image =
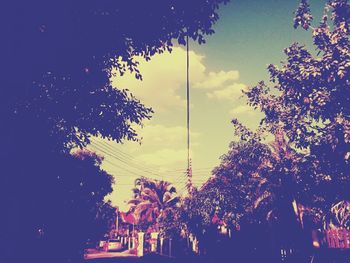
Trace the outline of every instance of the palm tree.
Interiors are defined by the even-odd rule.
[[[138,223],[153,223],[157,227],[160,219],[167,211],[177,205],[180,199],[177,195],[175,187],[169,182],[161,180],[150,179],[145,177],[142,177],[135,180],[135,187],[133,190],[134,198],[127,203],[131,204],[130,209],[134,214]]]

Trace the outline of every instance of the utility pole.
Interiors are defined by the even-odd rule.
[[[118,236],[119,226],[119,209],[117,206],[116,211],[116,233]]]
[[[192,169],[191,158],[189,161],[189,166],[187,170],[187,190],[189,195],[191,195],[193,190],[192,179]]]
[[[189,73],[189,65],[190,67],[189,60],[189,37],[187,32],[186,39],[186,83],[187,113],[187,174],[186,172],[187,178],[187,190],[189,195],[191,195],[192,191],[192,171],[190,155],[190,102],[190,94]]]

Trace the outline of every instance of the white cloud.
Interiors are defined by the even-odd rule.
[[[151,60],[147,62],[141,58],[137,59],[139,62],[139,69],[143,77],[142,81],[136,79],[133,74],[127,73],[122,76],[112,77],[111,81],[113,86],[127,89],[146,105],[153,108],[157,112],[167,112],[180,109],[185,109],[186,105],[185,95],[186,79],[186,51],[179,47],[175,47],[171,53],[155,54]],[[244,84],[236,83],[239,78],[239,72],[235,70],[212,72],[207,73],[203,55],[198,54],[190,50],[190,82],[192,88],[199,89],[206,89],[217,90],[211,93],[208,93],[208,97],[215,97],[219,99],[227,97],[232,98],[239,94],[239,90],[245,87]]]
[[[195,88],[206,89],[214,89],[221,88],[231,82],[239,79],[239,72],[234,70],[230,70],[232,71],[209,72],[209,74],[202,81],[195,83],[193,87]]]
[[[139,63],[139,69],[143,77],[142,81],[136,79],[133,74],[127,73],[122,76],[123,77],[118,76],[111,78],[112,85],[119,88],[126,88],[146,105],[152,107],[156,111],[165,111],[173,109],[186,108],[186,103],[184,96],[186,78],[186,51],[176,46],[171,53],[155,54],[151,60],[147,62],[140,58],[138,59]],[[190,76],[192,82],[198,82],[205,78],[205,67],[203,63],[204,56],[202,56],[190,50]]]
[[[241,115],[239,116],[246,115],[254,115],[258,113],[250,106],[248,105],[240,105],[230,110],[230,114],[233,116],[236,116]]]
[[[240,122],[245,125],[249,128],[253,130],[254,130],[258,127],[261,120],[264,116],[264,114],[257,110],[254,110],[254,108],[246,104],[246,99],[239,104],[228,112],[232,116],[230,117],[238,118]]]
[[[177,150],[171,149],[165,148],[167,149],[162,149],[154,152],[140,155],[138,158],[148,165],[154,165],[166,167],[175,164],[186,164],[187,160],[187,152],[186,148]],[[191,156],[193,155],[192,153]]]
[[[138,130],[139,135],[142,139],[144,147],[145,146],[168,147],[178,148],[177,147],[186,145],[187,131],[186,127],[180,126],[168,126],[157,124],[155,125],[147,125],[142,129]],[[192,145],[197,143],[197,140],[200,135],[199,133],[191,131],[190,135],[193,142]]]
[[[185,127],[181,126],[168,126],[157,124],[154,125],[148,124],[144,128],[137,131],[141,139],[142,137],[142,143],[140,144],[133,142],[125,142],[122,146],[113,141],[105,140],[99,137],[93,137],[92,142],[93,150],[97,150],[97,152],[103,156],[105,156],[108,162],[105,163],[107,171],[108,170],[117,168],[113,166],[109,167],[111,162],[123,166],[118,168],[123,170],[126,163],[113,157],[116,155],[128,162],[132,164],[135,163],[148,166],[152,170],[158,170],[162,168],[167,169],[172,169],[174,166],[179,167],[186,165],[187,151],[187,131]],[[194,149],[199,145],[200,133],[194,131],[190,132],[192,149]],[[120,151],[124,152],[131,157],[120,156]],[[133,170],[133,168],[129,166],[128,170]]]
[[[208,98],[213,99],[224,100],[228,100],[235,101],[241,98],[243,94],[242,95],[242,91],[246,89],[246,85],[241,83],[235,83],[230,85],[225,88],[221,89],[206,93]]]

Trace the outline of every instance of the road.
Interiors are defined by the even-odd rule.
[[[120,252],[106,251],[99,250],[95,249],[88,249],[86,252],[84,257],[86,261],[98,259],[118,258],[137,258],[137,256],[131,251],[128,250]]]
[[[85,254],[85,259],[86,263],[110,263],[137,262],[144,263],[148,262],[157,263],[161,263],[165,262],[170,263],[176,262],[174,258],[170,258],[165,256],[161,256],[157,254],[150,254],[146,255],[143,257],[138,257],[135,255],[130,253],[130,251],[116,252],[108,252],[90,249],[86,255]]]

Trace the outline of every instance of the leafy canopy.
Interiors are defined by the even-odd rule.
[[[295,27],[301,26],[307,30],[311,29],[316,53],[308,51],[304,46],[296,43],[285,49],[286,61],[280,66],[272,65],[268,66],[272,88],[263,82],[251,88],[246,93],[250,105],[261,110],[266,115],[261,124],[271,132],[278,128],[283,129],[294,147],[307,150],[309,167],[314,167],[309,171],[313,178],[316,185],[315,192],[323,193],[326,201],[331,202],[336,202],[350,197],[347,191],[350,181],[349,167],[350,149],[350,91],[349,87],[350,75],[350,45],[349,38],[350,6],[346,0],[328,0],[321,23],[317,27],[312,26],[312,16],[307,1],[303,0],[296,12]]]

